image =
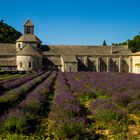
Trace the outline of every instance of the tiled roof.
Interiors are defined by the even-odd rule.
[[[16,55],[16,44],[12,44],[0,43],[0,55],[8,55],[6,56]]]
[[[6,57],[8,58],[0,58],[0,66],[16,66],[16,57],[12,58],[8,57],[10,58]]]
[[[25,34],[21,36],[16,42],[37,42],[41,43],[41,40],[36,36],[32,34]]]
[[[34,55],[41,56],[42,55],[40,51],[36,49],[33,45],[29,44],[28,44],[26,45],[25,45],[23,49],[19,52],[18,51],[17,55]]]
[[[140,51],[139,51],[135,53],[133,53],[133,56],[140,56]]]
[[[25,22],[24,26],[32,26],[30,27],[34,26],[31,20],[29,19]]]
[[[62,65],[60,58],[51,58],[53,59],[49,59],[54,65],[58,65],[58,66]]]
[[[64,45],[50,45],[46,46],[41,46],[43,47],[42,49],[43,51],[41,52],[45,55],[132,55],[131,51],[128,48],[127,50],[127,46],[80,46]],[[46,51],[45,49],[46,47]]]

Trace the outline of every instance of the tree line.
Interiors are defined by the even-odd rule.
[[[140,51],[140,33],[137,35],[131,40],[128,39],[127,41],[120,43],[112,43],[112,45],[128,45],[128,46],[133,53],[136,52]]]
[[[18,31],[12,27],[5,23],[4,24],[4,20],[1,20],[0,23],[0,43],[15,43],[18,38],[22,35],[21,32]]]

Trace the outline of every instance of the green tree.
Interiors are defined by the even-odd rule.
[[[132,52],[135,52],[140,51],[140,33],[137,35],[131,40],[128,39],[127,41],[120,43],[112,43],[112,45],[127,45],[128,43],[128,46]]]
[[[105,40],[103,42],[103,46],[107,46],[107,44]]]
[[[132,39],[134,40],[129,40],[128,45],[132,52],[135,52],[140,51],[140,34],[136,36]]]

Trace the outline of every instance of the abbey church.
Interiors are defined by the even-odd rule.
[[[0,69],[3,70],[10,70],[27,71],[46,70],[68,72],[73,71],[71,72],[83,71],[106,72],[123,72],[136,73],[140,73],[140,52],[134,53],[132,53],[129,49],[127,45],[125,46],[89,46],[55,45],[42,45],[42,43],[40,39],[34,34],[34,27],[33,23],[29,20],[28,19],[24,25],[24,34],[17,40],[15,44],[0,44]]]

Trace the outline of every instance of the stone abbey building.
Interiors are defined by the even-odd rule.
[[[63,71],[61,72],[68,71],[75,71],[73,72],[80,71],[85,71],[108,72],[130,72],[138,73],[140,70],[140,64],[139,66],[140,60],[140,54],[139,52],[134,54],[128,49],[128,46],[82,46],[60,45],[42,45],[42,43],[40,39],[35,35],[34,34],[34,27],[33,23],[29,20],[27,20],[27,21],[24,25],[24,35],[23,35],[17,40],[15,44],[0,44],[0,69],[9,70],[27,71],[36,70],[50,70]]]

